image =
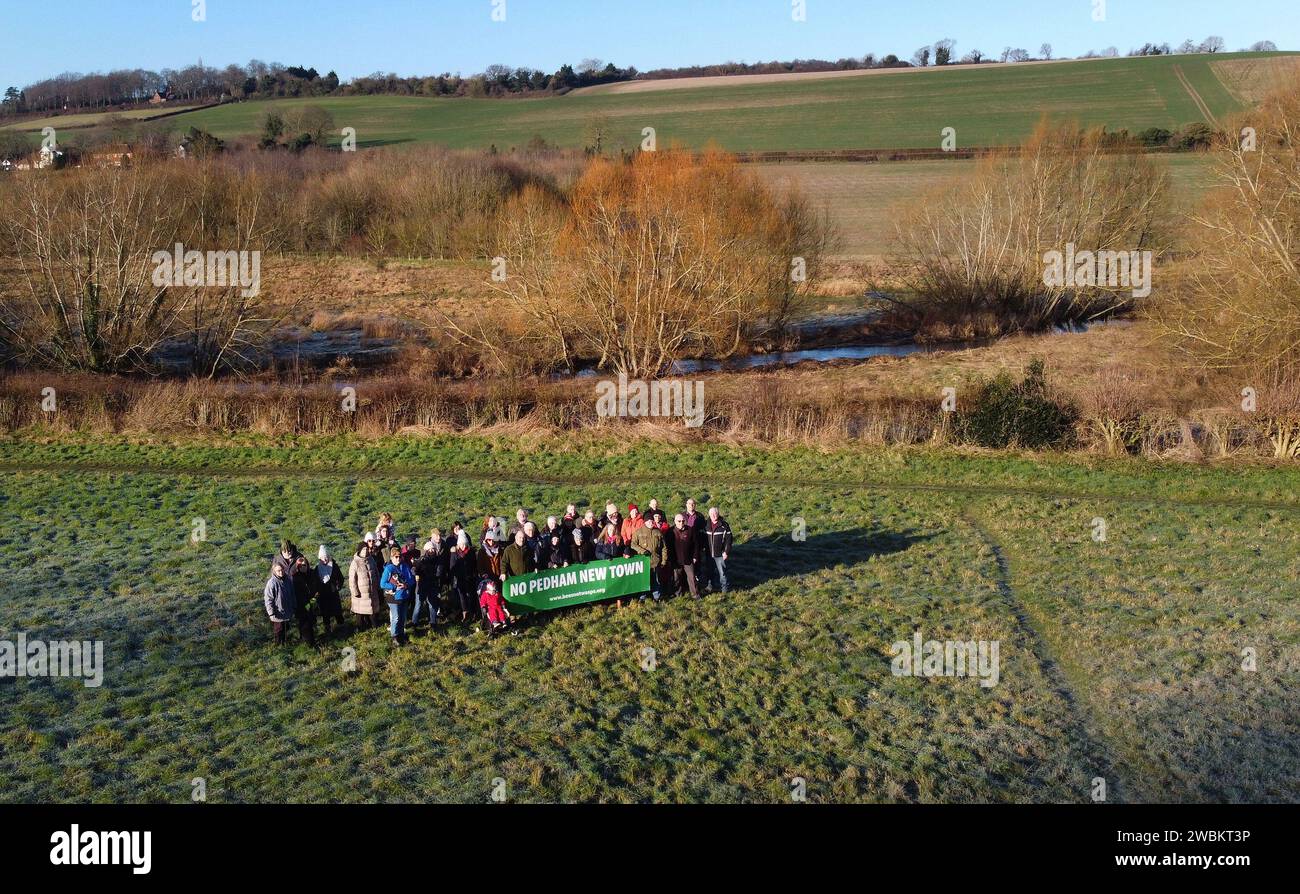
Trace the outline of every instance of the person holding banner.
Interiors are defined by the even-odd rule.
[[[652,521],[637,528],[632,535],[631,546],[635,555],[648,556],[650,560],[651,578],[651,594],[656,602],[661,600],[660,573],[660,566],[668,562],[667,549],[662,532]],[[646,595],[642,593],[641,601],[645,601]]]
[[[585,565],[596,560],[595,548],[593,543],[588,539],[585,527],[580,526],[573,531],[574,547],[572,559],[572,564],[579,565]]]
[[[548,570],[565,567],[570,564],[569,556],[570,552],[568,546],[569,540],[562,529],[550,533],[547,554],[548,559],[545,566]]]
[[[500,562],[500,580],[504,583],[511,577],[519,576],[531,573],[536,570],[533,552],[529,549],[525,530],[521,528],[515,532],[514,541],[503,551]]]
[[[672,531],[671,550],[677,595],[684,595],[688,588],[693,599],[700,599],[696,579],[696,567],[699,555],[699,541],[697,533],[686,525],[684,515],[679,512],[674,519],[674,527]],[[683,580],[687,586],[683,588]]]
[[[650,521],[661,533],[664,544],[664,558],[658,569],[658,584],[662,596],[671,595],[674,586],[670,539],[672,528],[667,519],[663,509],[655,508],[651,514]]]
[[[596,540],[595,547],[596,558],[600,560],[609,560],[622,557],[624,544],[619,533],[619,523],[613,519],[618,519],[618,514],[615,510],[614,518],[608,521],[603,527]]]

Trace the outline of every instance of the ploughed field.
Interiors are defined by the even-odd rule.
[[[957,455],[951,452],[774,450],[700,445],[518,443],[466,437],[387,440],[136,444],[69,437],[1,441],[0,638],[103,639],[107,665],[98,690],[74,680],[0,679],[0,798],[6,801],[187,801],[199,776],[211,801],[488,801],[499,779],[515,801],[789,801],[799,777],[810,801],[1088,801],[1100,776],[1112,801],[1294,801],[1300,798],[1300,610],[1295,599],[1300,538],[1297,470]],[[491,640],[453,625],[395,651],[382,630],[276,651],[260,596],[273,546],[288,535],[309,555],[325,541],[345,566],[358,534],[388,509],[403,533],[530,507],[537,515],[609,499],[680,506],[688,495],[721,507],[736,531],[732,594],[629,607],[585,606],[531,620],[520,637]],[[924,639],[998,642],[997,685],[982,687],[976,677],[904,677],[891,672],[890,646],[920,632]],[[1256,671],[1243,671],[1243,649],[1255,649]],[[207,541],[192,541],[196,518],[204,521]],[[344,672],[346,649],[355,649],[356,673]]]

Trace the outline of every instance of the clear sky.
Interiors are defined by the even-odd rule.
[[[956,39],[958,56],[975,47],[992,54],[1009,45],[1036,53],[1043,42],[1050,42],[1058,55],[1076,55],[1113,45],[1123,53],[1147,41],[1177,43],[1218,34],[1231,51],[1268,38],[1282,49],[1300,49],[1300,11],[1295,0],[1107,0],[1105,21],[1093,21],[1094,0],[806,0],[806,22],[793,21],[792,0],[206,0],[206,21],[193,21],[191,0],[6,0],[0,6],[0,90],[67,71],[180,67],[200,59],[212,67],[257,59],[335,70],[343,79],[380,70],[409,75],[480,72],[493,62],[551,70],[589,57],[645,69],[717,62],[855,56],[893,52],[907,59],[917,47],[945,37]],[[493,21],[494,6],[505,2],[505,21]]]

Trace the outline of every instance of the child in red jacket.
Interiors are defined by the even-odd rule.
[[[489,579],[486,580],[480,593],[480,605],[486,615],[491,626],[492,632],[498,632],[506,627],[510,617],[505,605],[505,601],[501,595],[496,581]]]

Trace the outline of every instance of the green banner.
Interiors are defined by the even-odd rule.
[[[511,611],[544,611],[603,600],[651,592],[651,577],[650,556],[599,561],[508,578],[503,595]]]

